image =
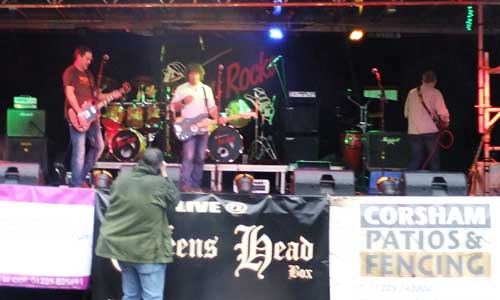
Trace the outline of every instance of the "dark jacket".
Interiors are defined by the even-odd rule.
[[[173,261],[172,246],[172,232],[169,226],[167,211],[174,211],[180,199],[179,192],[170,179],[155,174],[152,168],[144,165],[138,165],[130,172],[120,174],[111,187],[110,205],[101,226],[96,248],[96,254],[102,257],[116,259],[120,261],[139,263],[168,263]]]

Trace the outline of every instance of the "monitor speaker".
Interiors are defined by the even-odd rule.
[[[296,169],[293,173],[292,188],[292,192],[297,195],[350,195],[350,196],[354,195],[354,173],[351,171],[336,171],[317,169]]]
[[[429,172],[423,171],[420,172],[405,172],[403,177],[405,189],[405,194],[408,196],[466,196],[467,194],[466,176],[462,173]]]
[[[39,164],[37,163],[22,163],[18,162],[2,161],[0,164],[0,184],[12,184],[35,185],[43,185],[44,183],[43,174]]]

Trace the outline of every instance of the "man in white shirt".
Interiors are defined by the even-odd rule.
[[[428,157],[429,161],[429,169],[432,171],[439,171],[440,167],[439,147],[439,129],[437,124],[444,128],[448,127],[450,120],[450,116],[441,92],[435,88],[437,81],[436,74],[432,71],[426,71],[422,76],[422,85],[411,90],[408,95],[406,100],[404,112],[405,116],[408,120],[408,137],[410,149],[410,161],[408,166],[408,170],[421,170],[424,162]]]
[[[193,118],[205,113],[217,122],[218,117],[218,110],[214,98],[212,89],[208,86],[202,83],[205,71],[202,65],[198,64],[191,64],[187,66],[187,72],[188,82],[177,87],[173,97],[171,107],[174,112],[180,112],[182,118]],[[196,135],[183,142],[182,157],[181,180],[181,190],[184,192],[200,192],[203,173],[203,168],[208,140],[208,128],[203,128],[203,134]]]

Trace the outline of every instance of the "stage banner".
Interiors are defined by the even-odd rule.
[[[329,299],[328,236],[328,203],[325,198],[317,197],[274,196],[260,195],[217,195],[183,194],[172,220],[174,226],[175,262],[168,265],[165,295],[166,299],[177,300],[226,300],[249,299],[272,300],[325,300]],[[93,300],[120,299],[120,274],[107,260],[96,257],[93,274]],[[107,204],[106,196],[100,193],[98,203],[100,207]]]
[[[61,188],[0,184],[0,286],[21,287],[51,289],[87,289],[90,277],[92,253],[92,245],[95,193],[90,189]]]
[[[496,216],[500,216],[500,199],[495,197],[339,197],[333,200],[334,205],[330,207],[330,279],[331,299],[342,300],[432,300],[455,299],[476,299],[489,300],[498,299],[498,283],[500,283],[500,261],[498,256],[500,252],[500,227]]]

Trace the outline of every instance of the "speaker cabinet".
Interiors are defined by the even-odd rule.
[[[12,137],[45,137],[45,110],[18,109],[7,109],[7,136]]]
[[[316,169],[298,169],[293,172],[292,189],[292,193],[299,195],[324,195],[328,194],[333,195],[354,195],[354,173],[351,171],[336,171]]]
[[[0,184],[12,184],[35,185],[43,185],[44,183],[43,174],[39,164],[37,163],[24,163],[4,161],[0,163]]]
[[[9,137],[7,140],[6,155],[5,159],[9,161],[24,162],[38,163],[41,167],[44,172],[47,172],[47,142],[45,138],[16,138]]]
[[[430,172],[422,171],[420,172],[405,172],[403,179],[404,180],[405,192],[407,196],[467,196],[467,189],[466,178],[464,174],[460,173]]]
[[[371,131],[367,133],[366,147],[367,167],[370,170],[377,169],[400,170],[406,169],[409,161],[409,148],[406,133],[394,132]]]
[[[285,109],[284,127],[286,133],[317,133],[319,125],[319,108],[318,103],[314,102],[312,103],[300,103],[292,104],[288,105]]]
[[[319,154],[319,137],[316,135],[309,136],[285,136],[283,143],[283,161],[286,163],[291,163],[300,160],[313,161],[318,160]]]

